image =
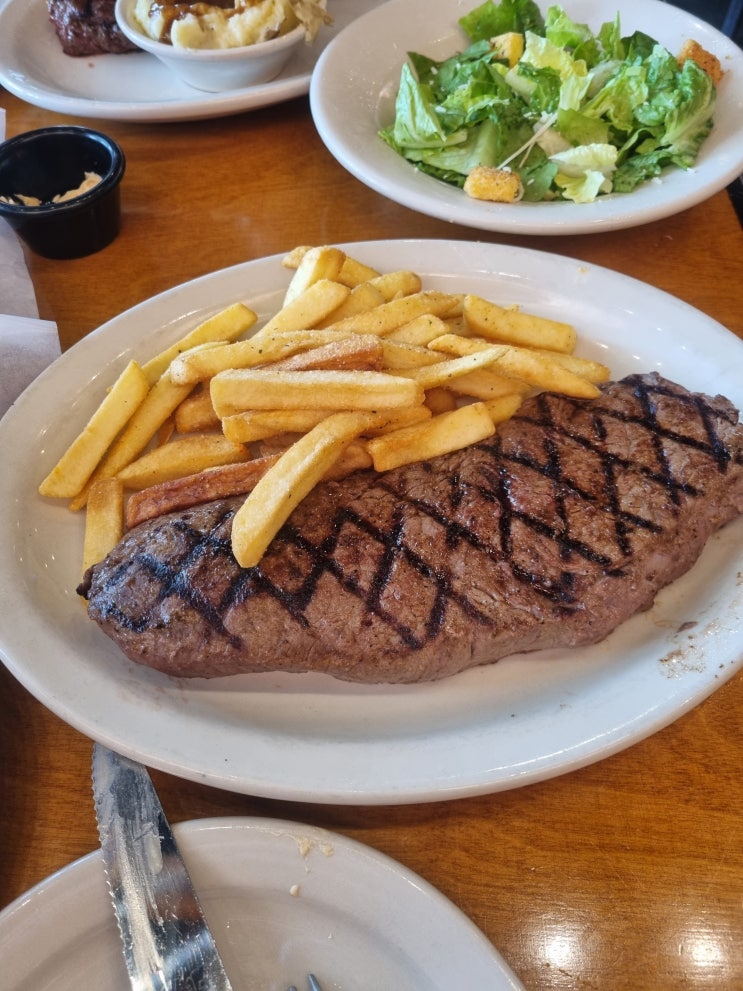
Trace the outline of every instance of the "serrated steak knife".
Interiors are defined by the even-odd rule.
[[[134,991],[232,991],[231,987],[186,868],[148,772],[143,766],[96,743],[93,754],[93,789],[104,865],[123,944],[124,957]]]

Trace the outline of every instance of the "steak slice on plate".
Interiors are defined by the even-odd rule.
[[[599,642],[631,615],[650,606],[658,590],[690,569],[711,533],[743,511],[743,425],[728,399],[694,394],[652,372],[606,385],[596,400],[578,400],[545,392],[531,399],[490,440],[458,452],[384,473],[364,472],[318,486],[294,512],[256,568],[240,569],[230,550],[231,521],[241,498],[217,501],[144,523],[127,534],[105,561],[89,570],[79,591],[88,599],[89,614],[132,660],[174,675],[206,677],[273,670],[326,672],[341,679],[363,682],[414,682],[441,678],[513,653]]]
[[[129,41],[119,28],[114,14],[115,0],[46,0],[49,18],[53,25],[65,54],[76,57],[111,53],[118,54],[137,50],[136,46]]]

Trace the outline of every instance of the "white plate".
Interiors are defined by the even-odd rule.
[[[128,358],[145,360],[215,310],[243,298],[265,317],[277,307],[290,275],[275,256],[214,273],[160,295],[115,318],[67,352],[34,382],[0,424],[0,612],[0,653],[12,671],[40,701],[84,733],[146,764],[238,792],[288,799],[365,804],[425,801],[505,789],[553,776],[604,757],[659,729],[707,696],[743,664],[743,587],[739,579],[743,518],[713,537],[695,569],[661,594],[652,610],[629,621],[597,647],[515,657],[435,683],[412,686],[353,686],[322,675],[260,674],[210,680],[175,680],[129,661],[86,615],[77,597],[84,520],[61,504],[39,499],[37,486],[84,423]],[[379,269],[415,268],[428,286],[473,292],[575,323],[581,337],[580,354],[604,359],[617,375],[655,369],[693,389],[723,393],[743,405],[743,344],[718,324],[687,305],[644,284],[580,261],[506,246],[447,241],[383,241],[351,246],[349,251]]]
[[[369,187],[406,207],[434,217],[478,229],[523,234],[557,234],[592,233],[644,224],[691,207],[721,190],[743,170],[743,52],[720,32],[678,8],[658,0],[566,0],[562,5],[575,20],[587,23],[595,29],[619,13],[624,34],[640,28],[674,52],[691,36],[719,56],[726,72],[718,92],[714,129],[704,144],[692,171],[674,169],[628,194],[604,195],[591,205],[567,202],[498,204],[473,200],[461,191],[417,170],[380,140],[377,130],[392,123],[401,68],[410,50],[441,59],[462,50],[468,42],[456,23],[460,16],[477,6],[476,0],[391,0],[354,22],[327,47],[317,63],[310,87],[311,110],[320,136],[340,164]]]
[[[243,991],[285,991],[292,982],[303,990],[307,972],[315,972],[325,991],[367,991],[372,988],[400,991],[442,991],[463,986],[499,991],[523,987],[486,938],[460,910],[423,879],[391,859],[355,841],[318,828],[271,819],[225,818],[176,824],[173,828],[234,987]],[[127,991],[129,984],[99,852],[79,860],[41,883],[0,913],[0,948],[4,991],[74,991],[104,986],[107,991]]]
[[[223,93],[207,93],[196,90],[181,81],[153,56],[143,52],[89,57],[71,57],[64,54],[46,12],[45,0],[0,0],[0,83],[16,96],[29,103],[55,112],[100,119],[158,122],[203,119],[230,115],[275,104],[307,93],[313,68],[319,55],[330,40],[354,19],[374,6],[374,0],[330,0],[328,8],[334,19],[333,25],[323,27],[312,45],[301,47],[296,58],[273,80],[267,83]]]

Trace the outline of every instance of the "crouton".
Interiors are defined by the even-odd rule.
[[[513,203],[519,201],[523,195],[523,186],[519,174],[508,169],[481,165],[473,168],[468,174],[463,187],[465,192],[472,198],[497,202]]]
[[[489,44],[495,55],[499,59],[508,61],[509,67],[513,67],[517,63],[524,53],[524,35],[518,32],[508,32],[489,39]]]
[[[676,58],[681,67],[687,59],[691,59],[704,71],[711,77],[716,86],[718,85],[724,73],[719,59],[712,53],[703,48],[697,41],[690,39],[685,42]]]

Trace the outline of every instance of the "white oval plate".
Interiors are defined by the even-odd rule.
[[[0,616],[0,654],[16,677],[45,705],[85,734],[153,767],[234,791],[286,799],[366,804],[426,801],[505,789],[560,774],[620,750],[672,721],[709,694],[743,665],[743,585],[738,581],[743,518],[713,537],[693,570],[662,593],[651,610],[630,620],[597,647],[517,656],[436,683],[402,686],[346,684],[323,675],[259,674],[208,680],[177,680],[130,662],[87,616],[75,592],[80,577],[83,519],[60,503],[40,499],[36,487],[86,421],[127,359],[146,360],[209,314],[239,299],[250,303],[262,318],[277,309],[290,276],[277,255],[214,273],[150,299],[115,318],[64,354],[28,388],[0,423]],[[472,292],[576,324],[582,354],[607,361],[615,374],[656,370],[692,389],[723,393],[743,405],[743,342],[690,306],[645,284],[577,260],[511,247],[463,241],[375,241],[348,247],[349,252],[380,270],[414,268],[430,287]]]
[[[218,818],[175,824],[174,831],[234,988],[240,991],[284,991],[292,984],[305,989],[307,972],[314,972],[325,991],[367,991],[372,988],[400,991],[446,991],[463,985],[495,991],[515,991],[523,987],[480,930],[455,906],[427,882],[388,857],[360,843],[323,829],[272,819]],[[3,991],[35,990],[74,991],[104,986],[107,991],[127,991],[130,987],[99,852],[84,857],[39,884],[0,913],[0,958],[3,962]]]
[[[0,0],[0,83],[25,102],[56,112],[93,118],[142,122],[163,122],[221,117],[268,106],[307,94],[314,65],[325,46],[347,25],[374,6],[374,0],[330,0],[329,9],[335,19],[332,25],[323,27],[312,46],[302,46],[294,59],[270,82],[229,92],[207,93],[194,89],[181,81],[153,56],[144,52],[86,57],[65,56],[48,17],[44,0]]]
[[[627,194],[603,195],[590,205],[567,202],[502,204],[475,201],[459,190],[422,173],[388,147],[378,136],[379,129],[392,123],[401,68],[410,50],[441,59],[462,50],[468,43],[456,20],[477,5],[476,0],[390,0],[348,26],[324,51],[313,74],[310,90],[311,111],[320,136],[339,163],[370,188],[411,209],[433,217],[474,228],[518,234],[557,235],[599,232],[644,224],[687,209],[719,191],[743,171],[743,52],[723,34],[682,10],[658,0],[566,0],[562,5],[575,21],[585,22],[596,30],[619,12],[624,33],[641,29],[675,52],[686,39],[694,38],[719,56],[726,73],[718,92],[714,129],[704,144],[692,171],[675,169]]]

